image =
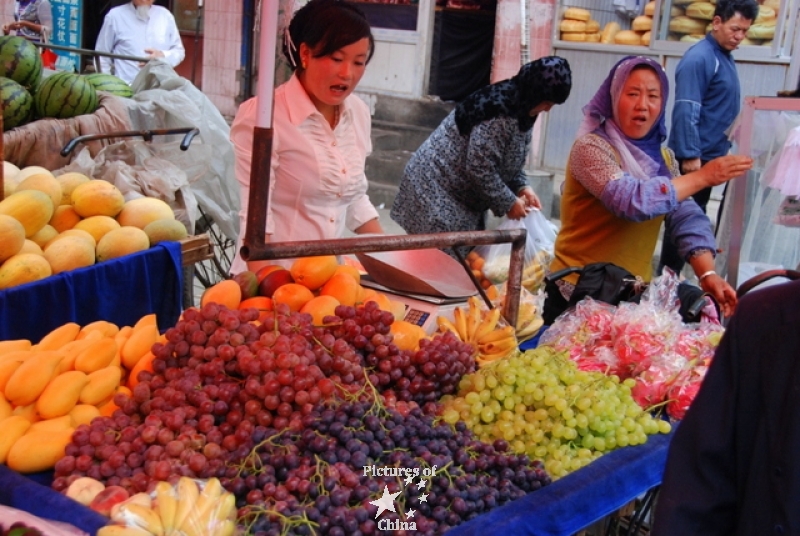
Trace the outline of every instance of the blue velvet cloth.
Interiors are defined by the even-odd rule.
[[[623,448],[607,453],[587,466],[564,477],[549,485],[522,498],[497,508],[449,531],[448,536],[484,536],[488,534],[498,534],[520,536],[569,536],[610,514],[661,482],[669,444],[673,434],[651,436],[644,445]]]
[[[156,313],[159,329],[163,331],[176,324],[182,309],[182,256],[180,242],[164,242],[145,251],[49,277],[43,280],[0,291],[0,340],[27,339],[37,342],[51,330],[68,322],[84,325],[97,320],[106,320],[121,326],[132,325],[145,314]]]
[[[4,465],[0,464],[0,504],[28,512],[41,518],[68,523],[92,535],[110,522],[106,517],[34,480],[9,469]]]

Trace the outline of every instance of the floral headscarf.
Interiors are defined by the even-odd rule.
[[[615,65],[590,102],[583,108],[584,118],[576,137],[579,138],[588,133],[595,133],[607,140],[617,151],[621,159],[621,167],[631,175],[640,179],[645,179],[658,175],[670,175],[661,153],[661,146],[667,135],[665,111],[668,98],[669,84],[666,74],[660,64],[650,58],[639,56],[626,56]],[[661,83],[662,104],[660,115],[649,132],[641,139],[635,140],[628,137],[622,132],[617,122],[618,114],[617,107],[623,87],[634,68],[641,65],[651,66],[658,75]]]
[[[538,59],[523,66],[515,77],[485,87],[476,91],[462,101],[455,109],[455,120],[461,135],[468,135],[476,125],[486,120],[501,116],[517,118],[520,131],[525,132],[532,128],[536,118],[529,115],[530,111],[542,102],[552,102],[560,105],[568,98],[571,88],[571,71],[567,60],[556,56],[549,56]]]

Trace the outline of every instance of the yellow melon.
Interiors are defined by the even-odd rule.
[[[96,250],[97,261],[101,262],[148,249],[150,245],[148,236],[143,230],[132,226],[123,226],[118,229],[112,230],[105,234],[98,242]]]
[[[6,215],[0,215],[0,263],[13,256],[19,253],[25,242],[25,230],[21,223],[13,217]]]
[[[88,243],[93,250],[96,248],[97,242],[89,232],[81,229],[68,229],[59,234],[54,237],[43,246],[43,250],[46,251],[50,244],[64,237],[76,237],[81,239]]]
[[[91,180],[91,178],[79,172],[68,172],[56,177],[62,188],[62,195],[60,205],[71,205],[71,197],[72,193],[76,187]]]
[[[15,179],[6,177],[4,177],[3,185],[4,193],[4,198],[5,198],[13,194],[16,188],[17,183]]]
[[[113,217],[101,215],[97,215],[86,218],[77,223],[73,228],[86,231],[94,237],[97,242],[109,231],[120,228],[120,224]]]
[[[3,161],[3,174],[4,180],[14,179],[19,172],[20,172],[20,168],[11,162],[7,161]]]
[[[51,219],[54,209],[53,203],[47,194],[37,190],[25,190],[14,193],[0,202],[0,214],[5,214],[13,217],[19,221],[25,229],[26,238],[29,238],[39,231]]]
[[[87,218],[91,216],[102,215],[116,217],[122,209],[125,203],[123,195],[117,187],[109,182],[102,180],[90,180],[74,188],[71,197],[71,201],[77,213],[83,218]]]
[[[121,211],[116,217],[121,226],[133,226],[142,229],[150,223],[157,220],[166,219],[175,219],[174,213],[171,207],[165,202],[159,199],[150,197],[142,197],[126,202]]]
[[[59,233],[55,228],[48,224],[46,224],[36,233],[30,237],[30,239],[44,249],[47,243],[56,237]]]
[[[44,250],[44,257],[50,265],[53,274],[57,274],[79,268],[93,265],[95,262],[95,249],[92,242],[83,237],[74,235],[72,236],[61,236],[49,244]]]
[[[6,260],[0,267],[0,289],[4,289],[31,282],[43,279],[53,274],[50,265],[42,255],[27,254],[17,254]]]
[[[143,229],[150,239],[151,246],[155,245],[163,241],[177,241],[182,240],[188,236],[186,228],[182,222],[174,219],[159,219],[147,224]]]
[[[18,173],[14,177],[18,183],[30,176],[37,174],[48,173],[52,174],[49,170],[41,166],[32,165],[21,168]]]
[[[68,204],[61,204],[55,208],[53,215],[48,223],[58,231],[59,233],[72,228],[79,222],[81,221],[81,217],[75,211],[73,206]]]
[[[62,196],[62,188],[60,182],[49,172],[45,173],[40,173],[29,176],[23,180],[18,182],[15,191],[18,192],[24,190],[37,190],[43,192],[49,196],[52,202],[54,207],[59,206]]]
[[[43,255],[43,251],[41,247],[30,239],[25,239],[24,243],[18,254],[26,253],[30,253],[35,254],[42,256]]]

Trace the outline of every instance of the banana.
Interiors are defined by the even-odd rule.
[[[466,322],[467,332],[467,336],[466,340],[469,342],[474,342],[475,333],[481,321],[481,313],[480,304],[476,296],[472,296],[468,298],[468,310]]]
[[[437,318],[437,325],[440,332],[451,331],[461,340],[461,335],[458,330],[454,323],[445,317],[439,316]]]
[[[177,486],[177,503],[173,527],[178,528],[182,527],[187,516],[191,515],[195,507],[196,502],[199,495],[199,490],[195,481],[188,477],[182,476],[179,480]]]
[[[503,355],[516,348],[517,342],[515,337],[510,337],[498,341],[479,345],[479,353],[485,356],[496,354]]]
[[[235,522],[231,520],[225,520],[216,528],[215,532],[215,536],[233,536],[236,526]]]
[[[544,323],[543,318],[540,316],[534,318],[527,324],[517,331],[517,336],[519,340],[523,340],[529,338],[533,336],[539,332]]]
[[[454,323],[456,327],[458,334],[463,342],[468,342],[467,330],[466,317],[464,312],[461,307],[454,307]]]
[[[220,481],[216,478],[212,478],[207,481],[199,495],[193,511],[185,520],[180,529],[188,536],[196,535],[201,536],[207,533],[213,521],[215,511],[223,490]]]
[[[495,330],[500,317],[500,309],[496,307],[489,311],[481,321],[475,331],[473,339],[474,343],[478,341],[489,333]]]
[[[155,490],[156,500],[156,507],[166,535],[175,528],[175,516],[177,503],[173,488],[168,482],[161,481],[156,484]]]
[[[507,325],[500,328],[494,329],[476,340],[477,344],[480,345],[496,342],[514,336],[515,332],[514,328],[509,325]]]
[[[145,507],[139,504],[130,503],[122,506],[120,510],[120,515],[126,520],[128,525],[144,529],[155,536],[164,536],[164,530],[159,516],[154,510]]]

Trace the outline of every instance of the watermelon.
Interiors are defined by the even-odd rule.
[[[91,73],[83,76],[92,84],[96,91],[104,91],[117,96],[129,98],[133,96],[133,92],[129,84],[128,84],[123,80],[113,75],[104,73]]]
[[[2,107],[3,119],[3,131],[23,125],[32,119],[33,107],[33,99],[30,93],[20,84],[10,78],[0,77],[0,106]]]
[[[30,91],[37,86],[41,79],[43,70],[41,58],[38,48],[25,38],[17,36],[1,36],[0,41],[0,76],[12,79]]]
[[[86,114],[94,113],[98,105],[98,94],[90,82],[86,80],[85,76],[69,72],[58,72],[46,78],[42,81],[34,97],[35,108],[39,117],[47,117],[64,119]]]

